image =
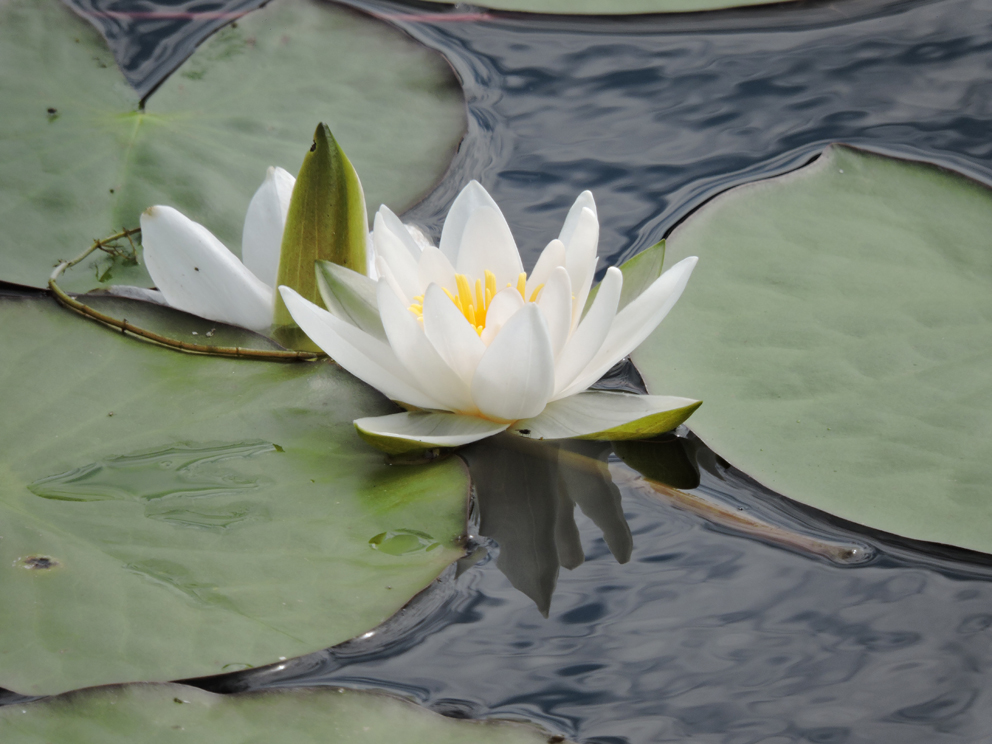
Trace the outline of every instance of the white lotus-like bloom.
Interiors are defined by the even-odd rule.
[[[420,410],[355,421],[362,436],[385,449],[398,452],[415,446],[459,446],[512,428],[521,435],[549,439],[576,437],[611,439],[649,436],[674,427],[698,406],[698,401],[667,396],[645,396],[586,390],[616,363],[636,348],[657,326],[680,297],[697,259],[693,256],[676,264],[618,312],[624,275],[616,268],[609,268],[588,311],[584,312],[596,269],[599,226],[593,195],[583,191],[569,212],[559,237],[547,245],[528,277],[508,226],[497,205],[481,185],[473,181],[456,197],[444,225],[439,247],[417,245],[393,213],[381,209],[374,220],[373,239],[379,282],[332,266],[339,293],[325,281],[322,290],[331,313],[305,300],[290,288],[279,287],[287,309],[304,332],[346,370],[406,407]]]
[[[267,331],[273,323],[275,304],[274,288],[277,278],[282,240],[291,198],[296,179],[283,168],[270,167],[262,184],[253,196],[247,211],[242,233],[242,256],[240,260],[205,227],[191,220],[174,208],[162,205],[149,207],[140,217],[144,262],[151,278],[168,305],[195,315],[261,332]]]

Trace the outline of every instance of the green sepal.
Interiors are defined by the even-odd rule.
[[[333,315],[348,322],[382,341],[388,341],[377,308],[376,282],[365,275],[329,261],[316,261],[315,270],[318,289],[325,306]]]
[[[330,261],[362,274],[366,273],[366,248],[368,225],[364,195],[357,174],[325,123],[317,126],[312,147],[304,158],[292,195],[282,242],[277,284],[291,287],[307,300],[322,306],[314,270],[315,261]],[[278,326],[290,325],[294,322],[277,292],[274,324]]]
[[[646,290],[662,273],[665,255],[665,240],[663,239],[630,259],[619,267],[623,275],[623,284],[617,310],[618,312]],[[599,284],[590,291],[582,316],[590,309],[599,289]]]
[[[575,437],[576,439],[606,441],[614,441],[646,439],[671,431],[684,422],[702,405],[702,401],[696,401],[691,404],[681,408],[652,414],[621,425],[598,432]]]
[[[390,456],[410,456],[433,450],[439,451],[442,449],[437,446],[413,440],[396,437],[387,436],[369,431],[355,424],[359,437],[372,446]]]

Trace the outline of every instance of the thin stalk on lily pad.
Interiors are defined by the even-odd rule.
[[[113,255],[118,255],[119,251],[114,244],[125,238],[131,243],[132,254],[135,249],[132,239],[141,233],[140,228],[126,229],[100,240],[95,240],[91,246],[74,259],[60,262],[49,277],[48,286],[59,303],[77,313],[126,334],[145,341],[187,353],[227,357],[248,358],[276,361],[309,361],[326,356],[318,352],[287,350],[267,350],[192,343],[172,338],[141,327],[122,319],[115,318],[99,311],[67,293],[56,283],[65,271],[77,265],[98,250]]]

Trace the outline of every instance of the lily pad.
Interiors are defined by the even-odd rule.
[[[677,13],[706,11],[758,5],[776,4],[790,0],[483,0],[473,5],[491,9],[548,14],[589,15],[622,15],[656,13]]]
[[[788,175],[736,188],[710,202],[674,231],[667,242],[668,261],[698,254],[700,263],[676,309],[633,357],[652,392],[705,398],[706,404],[692,417],[691,428],[722,456],[775,491],[849,520],[908,537],[992,553],[992,323],[992,191],[981,184],[936,167],[834,145],[810,165]]]
[[[71,741],[75,744],[153,744],[181,741],[187,744],[241,744],[245,742],[278,742],[282,744],[323,744],[327,742],[402,742],[406,744],[460,744],[467,741],[483,744],[546,744],[549,735],[536,727],[519,723],[463,721],[448,718],[405,701],[376,693],[347,691],[336,688],[287,690],[222,696],[180,684],[140,684],[79,691],[37,702],[0,708],[0,735],[4,741],[20,744],[47,744],[54,741]]]
[[[0,280],[43,287],[56,260],[74,258],[95,239],[138,224],[139,213],[152,204],[169,204],[206,226],[237,254],[248,201],[272,164],[297,172],[319,121],[327,122],[362,178],[369,208],[385,203],[398,213],[422,197],[442,177],[465,128],[464,102],[453,74],[440,56],[379,21],[314,0],[276,0],[213,35],[138,108],[138,95],[126,82],[99,33],[56,0],[8,0],[0,5],[0,169],[0,212],[5,228],[0,243]],[[149,285],[143,266],[117,266],[95,259],[67,275],[64,288],[76,292],[111,283]]]
[[[58,307],[52,299],[0,298],[3,352],[0,361],[4,424],[0,439],[0,569],[4,590],[0,599],[0,686],[27,694],[43,694],[110,682],[172,680],[235,670],[319,650],[362,633],[388,618],[462,553],[457,538],[463,532],[469,479],[458,459],[411,467],[389,467],[354,434],[353,418],[389,412],[391,403],[329,362],[299,363],[252,362],[182,354],[121,336]],[[428,535],[435,548],[396,555],[371,547],[369,539],[392,530]]]

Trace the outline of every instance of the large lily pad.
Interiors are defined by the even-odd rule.
[[[491,9],[551,14],[592,15],[621,15],[655,13],[674,13],[707,11],[731,8],[787,2],[789,0],[483,0],[472,4]]]
[[[120,336],[58,307],[51,299],[1,298],[0,393],[4,413],[0,465],[0,686],[32,695],[115,681],[170,680],[239,669],[318,650],[362,633],[390,616],[461,554],[456,538],[463,530],[468,478],[457,459],[422,466],[390,467],[354,434],[353,418],[389,412],[391,403],[329,362],[285,364],[186,355]],[[369,540],[387,531],[411,531],[430,536],[421,549],[398,554],[372,548]]]
[[[43,701],[0,708],[0,738],[12,744],[45,744],[70,741],[74,744],[155,744],[180,741],[186,744],[243,744],[247,742],[278,742],[282,744],[325,744],[329,742],[401,742],[405,744],[461,744],[468,741],[483,744],[545,744],[549,735],[532,726],[517,723],[462,721],[453,720],[398,699],[374,693],[347,691],[333,688],[293,690],[221,696],[180,684],[156,685],[141,684],[80,691]]]
[[[814,163],[792,174],[734,189],[711,202],[675,230],[668,241],[668,261],[699,254],[700,262],[678,307],[633,357],[652,391],[706,399],[691,421],[692,429],[725,458],[776,491],[855,522],[918,539],[992,552],[992,266],[992,191],[982,185],[933,166],[894,159],[842,147],[831,147]]]
[[[363,180],[370,209],[384,202],[398,213],[425,194],[444,173],[465,126],[464,104],[454,76],[442,58],[382,23],[315,0],[276,0],[213,35],[149,98],[143,111],[98,32],[56,0],[8,0],[0,4],[0,209],[5,231],[0,239],[0,280],[43,287],[56,260],[75,257],[93,240],[137,224],[140,213],[151,204],[170,204],[205,225],[237,253],[247,204],[271,164],[297,172],[319,121],[328,123]],[[87,265],[66,276],[66,289],[84,291],[105,281],[148,285],[144,269]]]

